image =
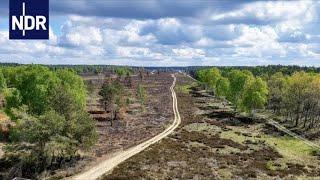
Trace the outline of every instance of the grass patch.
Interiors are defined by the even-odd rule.
[[[189,93],[191,89],[189,89],[197,84],[198,83],[192,82],[194,83],[183,85],[176,85],[176,90],[182,93],[188,94]]]
[[[313,153],[316,149],[307,145],[303,142],[300,140],[296,139],[292,137],[284,136],[286,137],[267,137],[269,136],[265,137],[264,138],[269,145],[274,147],[284,158],[288,160],[299,161],[300,163],[307,162],[316,162],[316,160],[314,156],[312,156],[312,151]]]
[[[248,139],[252,139],[252,138],[239,135],[234,132],[235,131],[229,130],[231,131],[223,131],[220,135],[221,138],[230,139],[238,143],[242,143],[241,144],[246,140]]]
[[[262,133],[261,138],[256,138],[255,135],[257,133],[251,133],[254,135],[252,137],[244,136],[243,133],[247,132],[247,134],[250,130],[246,131],[242,128],[238,128],[236,127],[229,131],[223,131],[220,135],[221,138],[230,139],[238,143],[243,144],[244,144],[245,141],[249,140],[254,142],[259,140],[264,141],[268,145],[272,147],[277,151],[284,157],[283,160],[285,162],[290,162],[306,164],[314,164],[314,163],[318,164],[317,156],[313,155],[318,151],[314,148],[309,146],[302,141],[289,136],[279,137],[271,136],[263,134]]]
[[[212,134],[216,134],[220,132],[221,132],[221,128],[217,126],[208,124],[209,123],[191,123],[193,124],[189,124],[183,127],[183,129],[187,130],[189,132],[201,132],[205,134],[211,135]]]
[[[232,179],[232,174],[230,169],[218,169],[218,173],[221,178],[226,179]]]
[[[266,165],[267,169],[274,171],[279,170],[283,170],[287,168],[287,167],[286,163],[282,162],[268,161]]]

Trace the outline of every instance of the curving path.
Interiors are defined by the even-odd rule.
[[[173,79],[173,83],[171,87],[170,88],[172,94],[173,104],[174,121],[166,130],[154,137],[136,146],[130,148],[121,152],[120,152],[114,156],[100,163],[88,170],[82,173],[71,178],[71,179],[78,180],[93,180],[97,179],[104,174],[108,172],[118,165],[123,162],[129,158],[142,151],[151,145],[159,141],[164,138],[170,134],[178,127],[181,122],[181,120],[180,115],[178,110],[176,93],[175,93],[174,89],[176,82],[176,78],[174,74],[172,74]]]

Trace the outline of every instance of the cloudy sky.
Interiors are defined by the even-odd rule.
[[[291,64],[313,66],[320,66],[320,1],[242,1],[179,0],[175,1],[167,0],[50,0],[50,41],[13,41],[8,38],[8,0],[0,0],[0,62],[36,63],[47,64],[111,64],[145,66],[166,66],[243,65]]]

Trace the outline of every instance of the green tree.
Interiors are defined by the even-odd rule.
[[[308,129],[307,130],[315,127],[315,125],[320,123],[319,119],[320,103],[320,76],[318,75],[316,76],[315,76],[308,89],[304,105],[304,113],[303,111],[304,119],[303,128],[307,128]],[[307,123],[309,123],[308,127],[307,127]]]
[[[14,68],[10,68],[3,71],[6,77],[8,77],[8,84],[10,88],[15,88],[19,93],[21,98],[21,102],[17,105],[27,105],[30,113],[36,115],[40,115],[51,109],[53,104],[52,105],[51,101],[56,95],[56,89],[63,87],[66,92],[71,95],[71,97],[79,107],[84,108],[86,101],[86,89],[83,81],[74,71],[66,69],[60,69],[55,72],[51,71],[50,69],[43,66],[37,65],[28,65]],[[7,103],[6,109],[11,110],[9,109],[13,108],[18,106],[12,103]],[[6,99],[12,99],[12,95]],[[1,74],[0,77],[1,80]]]
[[[24,108],[17,110],[15,115],[18,119],[15,126],[12,128],[11,139],[12,143],[7,146],[12,146],[11,151],[25,154],[26,155],[20,156],[22,163],[28,163],[24,157],[29,157],[26,159],[31,159],[38,172],[40,172],[49,167],[54,162],[61,164],[63,159],[68,158],[74,158],[79,149],[88,148],[95,144],[97,139],[97,135],[94,122],[85,111],[79,111],[75,116],[70,119],[66,119],[64,116],[60,115],[54,111],[48,111],[39,116],[34,116],[27,113]]]
[[[52,140],[52,138],[63,135],[63,132],[66,121],[63,117],[52,111],[46,113],[38,118],[28,114],[23,110],[18,111],[16,115],[18,118],[16,125],[13,130],[14,133],[11,134],[11,140],[15,143],[20,143],[18,147],[23,150],[30,151],[32,157],[36,158],[36,161],[43,165],[47,162],[47,157],[48,155],[46,151],[46,147]],[[24,146],[23,143],[28,143],[34,146],[26,147]]]
[[[254,78],[252,74],[251,73],[247,71],[245,72],[238,70],[233,70],[228,74],[228,78],[230,82],[230,90],[228,100],[230,100],[236,107],[237,108],[241,102],[242,98],[243,98],[243,94],[246,87]]]
[[[64,86],[59,86],[53,90],[50,99],[50,107],[59,114],[67,118],[67,119],[71,119],[74,115],[80,111],[84,111],[84,107],[80,106],[82,105],[76,102],[76,101],[70,93],[68,93]]]
[[[245,111],[250,112],[253,110],[259,109],[263,109],[264,108],[267,101],[268,90],[267,83],[264,81],[259,77],[255,79],[248,84],[247,85],[244,91],[243,98],[241,104],[241,109],[242,107]]]
[[[219,80],[221,76],[220,72],[218,68],[209,68],[211,69],[206,69],[200,70],[198,71],[197,76],[198,80],[206,84],[208,89],[214,90],[214,89],[216,86],[217,81]]]
[[[3,92],[6,87],[7,87],[6,80],[1,70],[0,72],[0,92]]]
[[[288,88],[286,94],[285,92],[284,102],[287,109],[291,115],[291,117],[294,121],[294,125],[298,127],[303,112],[305,99],[307,98],[308,93],[307,93],[311,82],[313,81],[314,77],[314,76],[304,72],[295,72],[288,80]]]
[[[33,114],[39,115],[50,109],[49,104],[49,97],[52,90],[56,88],[59,84],[59,80],[55,74],[47,68],[39,65],[30,65],[26,66],[17,67],[14,71],[15,71],[14,77],[11,77],[13,82],[10,82],[10,85],[15,88],[20,92],[22,103],[28,106],[30,112]],[[10,105],[8,108],[11,109]]]
[[[12,118],[10,119],[15,119],[11,109],[13,108],[17,108],[21,106],[22,104],[22,98],[20,92],[15,88],[11,88],[9,89],[8,89],[4,92],[6,104],[5,106],[5,110],[6,114],[7,114]]]
[[[216,88],[216,92],[217,96],[222,97],[222,96],[227,97],[229,95],[230,85],[229,79],[224,77],[222,77],[217,81]]]
[[[86,88],[84,83],[81,77],[77,75],[74,71],[66,69],[62,69],[57,71],[57,76],[60,80],[61,84],[67,92],[68,93],[70,94],[75,101],[75,103],[76,103],[82,107],[85,107],[86,101]]]
[[[146,92],[144,88],[140,83],[137,88],[137,96],[142,107],[144,106],[147,96]]]
[[[268,79],[269,95],[268,101],[269,107],[275,112],[280,112],[280,111],[283,107],[283,99],[287,90],[288,86],[287,80],[286,79],[281,72],[278,72],[271,76],[269,80]]]
[[[111,83],[105,83],[102,88],[99,94],[102,98],[102,103],[106,112],[108,109],[112,112],[111,115],[111,127],[113,124],[113,119],[116,119],[119,108],[123,106],[125,103],[123,99],[124,89],[124,87],[117,81],[115,81]]]

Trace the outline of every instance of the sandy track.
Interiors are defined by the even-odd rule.
[[[164,138],[170,134],[178,127],[181,122],[181,120],[180,115],[178,110],[176,93],[175,93],[174,89],[176,82],[176,78],[173,74],[172,76],[173,78],[173,82],[171,87],[170,88],[172,95],[173,103],[174,121],[166,130],[154,137],[136,146],[130,148],[121,152],[110,158],[100,163],[88,170],[82,173],[71,178],[71,179],[78,180],[92,180],[97,179],[104,174],[108,172],[118,165],[123,162],[129,158],[142,151],[151,145],[159,141]]]

